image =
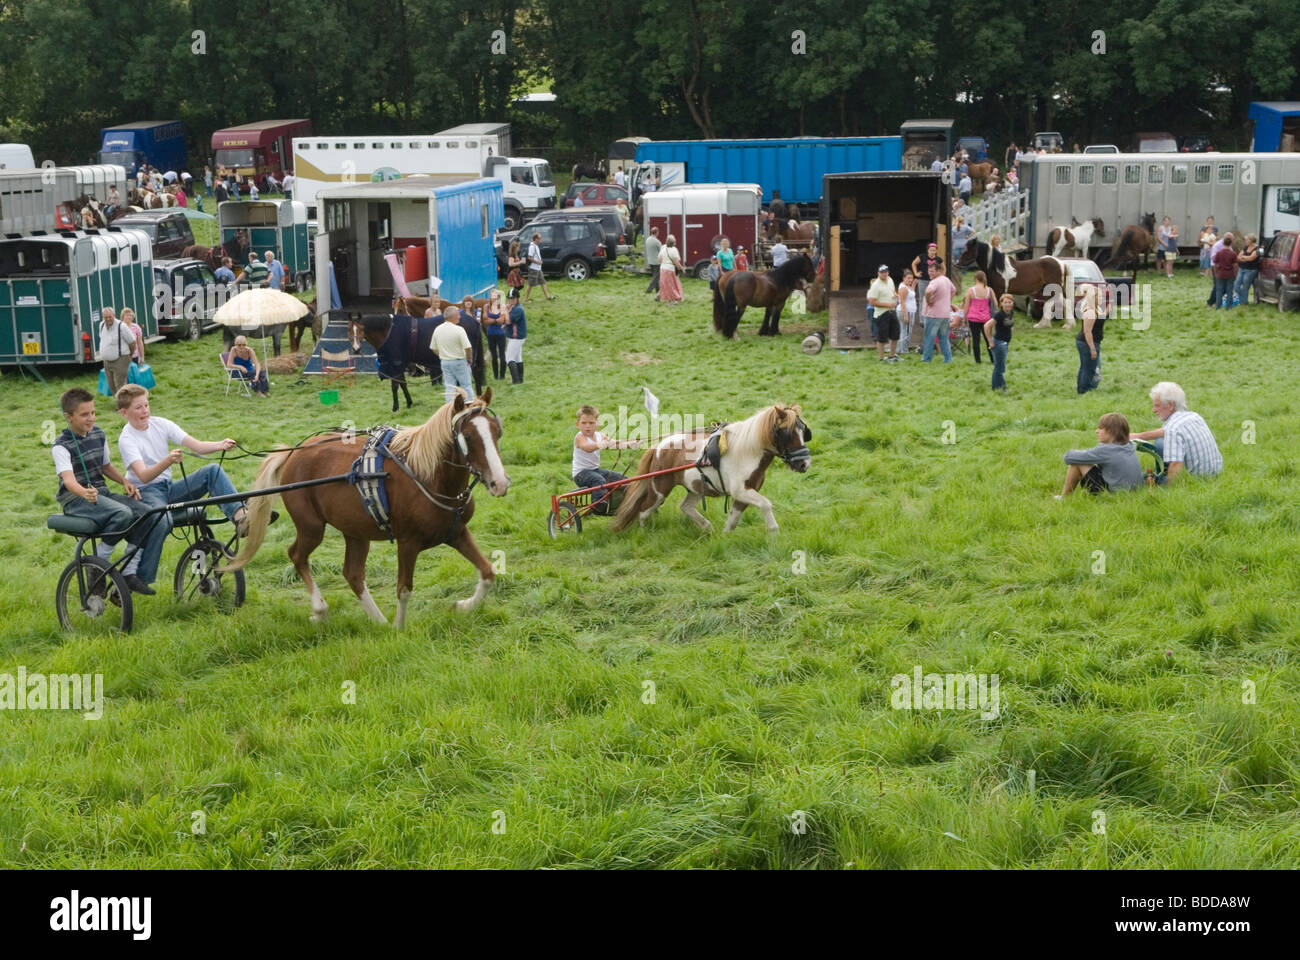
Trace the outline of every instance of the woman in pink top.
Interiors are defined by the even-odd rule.
[[[120,320],[132,333],[135,337],[135,341],[132,347],[131,355],[132,359],[142,365],[145,361],[145,352],[144,337],[142,329],[136,320],[136,315],[132,308],[128,307],[123,309]]]
[[[987,284],[987,277],[983,271],[977,271],[974,275],[974,284],[966,293],[963,303],[962,312],[970,328],[973,356],[976,363],[980,363],[980,344],[983,339],[984,324],[990,320],[994,310],[993,293]]]

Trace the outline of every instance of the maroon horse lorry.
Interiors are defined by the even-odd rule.
[[[277,181],[282,180],[290,166],[293,153],[292,140],[296,137],[309,137],[312,133],[311,121],[307,119],[257,121],[213,132],[211,143],[216,166],[242,177],[255,179],[260,190],[266,190],[268,175],[273,175]]]

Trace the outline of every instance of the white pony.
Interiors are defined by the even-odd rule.
[[[678,484],[688,490],[680,508],[701,530],[711,530],[711,524],[697,509],[703,497],[729,496],[734,501],[723,532],[734,530],[746,508],[753,505],[763,513],[768,531],[779,530],[770,501],[759,493],[767,469],[774,459],[780,459],[797,472],[805,473],[811,465],[811,454],[806,445],[813,433],[801,416],[801,407],[776,405],[762,409],[746,420],[725,426],[711,433],[706,430],[670,435],[645,452],[637,466],[637,475],[690,466],[673,472],[640,480],[631,487],[612,524],[614,530],[623,530],[637,520],[644,524]]]
[[[1084,224],[1072,223],[1071,227],[1067,229],[1056,227],[1049,232],[1047,245],[1050,256],[1059,258],[1066,249],[1073,248],[1077,251],[1076,256],[1087,259],[1093,237],[1104,238],[1104,224],[1100,218],[1093,218]]]

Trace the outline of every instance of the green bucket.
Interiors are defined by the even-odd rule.
[[[339,403],[339,392],[336,388],[329,390],[321,390],[319,393],[320,402],[324,405],[331,405]]]

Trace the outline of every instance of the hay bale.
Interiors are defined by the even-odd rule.
[[[306,354],[299,352],[273,357],[268,359],[266,366],[268,373],[282,375],[295,373],[305,367],[308,358]]]

